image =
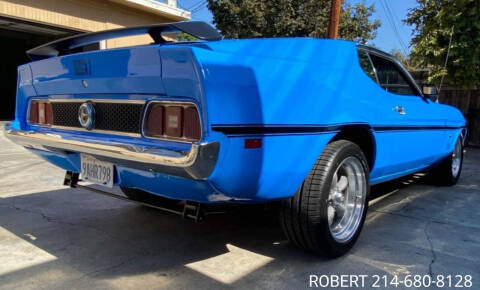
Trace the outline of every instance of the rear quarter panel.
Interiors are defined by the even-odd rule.
[[[203,85],[208,114],[208,120],[211,127],[234,126],[266,127],[285,126],[300,127],[363,124],[372,122],[372,114],[378,117],[375,94],[380,90],[363,72],[359,66],[355,44],[351,42],[300,38],[294,39],[233,40],[209,43],[210,50],[201,47],[192,49],[199,62],[203,78]],[[289,197],[294,194],[312,167],[326,145],[337,134],[338,128],[327,131],[313,133],[239,134],[227,136],[211,130],[210,135],[222,140],[221,156],[211,179],[212,183],[221,191],[230,193],[234,196],[263,200]],[[244,149],[244,140],[253,138],[262,139],[262,149]]]
[[[364,73],[359,64],[356,46],[353,42],[301,38],[295,39],[232,40],[209,43],[209,49],[199,48],[191,49],[200,63],[210,127],[231,126],[264,126],[268,127],[283,126],[323,126],[366,125],[372,127],[388,124],[392,125],[392,102],[389,95]],[[326,145],[339,131],[334,129],[328,132],[320,132],[309,134],[260,134],[232,135],[225,139],[222,153],[217,169],[210,179],[221,191],[232,192],[235,197],[246,193],[253,198],[268,199],[289,197],[298,189]],[[376,143],[374,164],[370,176],[373,181],[395,177],[395,158],[401,158],[394,149],[391,138],[384,138],[372,131]],[[464,119],[456,110],[447,106],[432,107],[432,110],[439,110],[438,114],[446,116],[445,124],[464,126]],[[253,150],[245,149],[242,142],[249,138],[263,139],[262,149]],[[442,147],[436,155],[431,157],[438,158],[452,150],[453,142],[433,145]],[[454,140],[461,130],[457,130],[450,135]],[[427,156],[429,152],[409,152]],[[405,172],[397,172],[398,177]]]

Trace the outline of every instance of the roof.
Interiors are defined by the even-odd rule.
[[[162,16],[170,20],[179,21],[191,20],[191,14],[189,11],[181,9],[175,6],[169,5],[165,3],[153,0],[109,0],[113,2],[140,10],[152,13],[157,15]]]
[[[357,47],[362,48],[371,52],[385,56],[391,58],[395,58],[396,60],[396,57],[391,54],[381,50],[375,47],[361,44],[357,44]]]

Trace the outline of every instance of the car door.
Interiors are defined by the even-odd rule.
[[[384,174],[398,175],[398,176],[424,168],[435,162],[445,154],[446,142],[445,120],[439,105],[423,97],[419,89],[407,71],[393,58],[380,53],[368,52],[375,70],[377,82],[386,92],[380,96],[380,101],[385,113],[382,123],[375,124],[374,128],[375,134],[383,134],[382,138],[390,145],[389,167]]]

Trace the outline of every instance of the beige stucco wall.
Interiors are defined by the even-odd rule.
[[[166,17],[143,11],[138,10],[105,0],[97,0],[99,1],[88,0],[0,0],[0,16],[8,17],[40,23],[81,31],[90,32],[129,26],[133,26],[176,21]],[[107,42],[107,48],[152,42],[149,36],[138,36],[126,38],[109,40]]]

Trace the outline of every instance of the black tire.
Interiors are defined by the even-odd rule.
[[[433,168],[430,172],[430,178],[435,184],[445,186],[452,186],[457,184],[461,174],[463,163],[463,141],[461,136],[456,141],[454,149],[451,154],[446,157],[437,167]],[[456,146],[459,146],[460,159],[457,172],[455,175],[453,170],[454,164],[454,160],[456,156],[455,152],[456,150]]]
[[[289,240],[297,246],[302,248],[330,258],[338,257],[349,251],[353,246],[358,238],[364,223],[368,206],[368,197],[370,189],[369,184],[369,169],[367,161],[361,149],[355,144],[349,141],[343,140],[339,140],[328,144],[301,186],[297,191],[294,196],[286,200],[282,201],[280,211],[280,222],[284,232]],[[362,217],[353,235],[347,241],[341,242],[337,241],[332,234],[329,227],[328,210],[330,193],[333,177],[341,164],[349,157],[357,158],[364,172],[365,183],[362,191],[365,195],[363,213],[357,215]]]

